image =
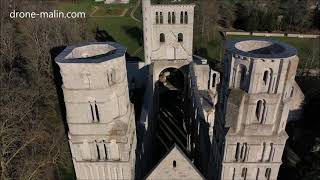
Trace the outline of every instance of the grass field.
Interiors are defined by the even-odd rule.
[[[121,44],[126,47],[128,52],[130,56],[137,57],[143,60],[143,51],[138,51],[143,45],[143,39],[142,22],[137,22],[130,17],[130,13],[134,8],[138,0],[130,0],[130,4],[105,4],[102,2],[94,2],[94,0],[79,0],[78,3],[64,2],[58,2],[56,5],[59,10],[66,11],[80,11],[87,12],[88,22],[88,26],[94,31],[99,30],[99,32],[96,32],[96,40],[103,41],[115,41]],[[134,14],[134,15],[138,15],[138,20],[140,17],[139,15],[142,8],[138,8]],[[124,16],[120,16],[125,8],[127,11]]]
[[[247,36],[229,35],[231,36],[227,36],[227,40],[240,39],[253,38],[257,38],[272,39],[280,41],[287,43],[291,45],[297,49],[300,60],[299,64],[299,68],[320,68],[320,40],[319,38],[315,39],[299,38],[279,37],[263,37],[251,36]]]

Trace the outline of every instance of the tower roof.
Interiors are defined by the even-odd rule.
[[[250,39],[242,39],[227,41],[225,45],[225,47],[227,50],[239,55],[247,57],[258,58],[285,58],[293,56],[297,54],[297,50],[295,48],[288,44],[279,41],[267,39],[259,38],[254,38]]]
[[[202,175],[180,148],[175,144],[172,147],[164,157],[160,161],[150,172],[147,176],[146,179],[171,179],[205,179]]]
[[[81,43],[77,45],[71,46],[66,47],[54,60],[58,63],[99,63],[117,58],[125,55],[126,49],[121,45],[115,42],[84,42],[86,43]]]

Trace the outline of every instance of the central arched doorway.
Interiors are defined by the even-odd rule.
[[[156,134],[157,148],[158,160],[171,148],[174,143],[181,147],[181,149],[186,149],[188,143],[187,138],[187,128],[185,122],[185,81],[185,76],[183,72],[179,69],[175,68],[167,68],[162,70],[158,77],[157,86],[158,102],[157,121]]]

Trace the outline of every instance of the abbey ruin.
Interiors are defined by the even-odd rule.
[[[224,70],[219,70],[208,65],[207,60],[193,54],[194,4],[154,4],[149,0],[142,0],[145,62],[126,61],[126,48],[115,42],[91,42],[68,47],[55,59],[60,68],[63,84],[64,99],[67,113],[69,142],[76,175],[78,180],[131,179],[199,179],[222,180],[276,180],[278,173],[285,144],[288,137],[285,129],[287,121],[299,115],[304,95],[295,81],[295,76],[299,60],[296,49],[285,43],[263,39],[249,39],[234,41],[228,41],[225,45]]]

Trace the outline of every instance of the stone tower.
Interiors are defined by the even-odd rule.
[[[223,98],[225,121],[227,129],[224,148],[222,151],[223,156],[222,163],[221,175],[220,179],[227,180],[250,179],[276,180],[277,177],[286,140],[288,137],[285,128],[289,113],[290,103],[292,100],[293,88],[295,84],[295,76],[299,59],[298,60],[296,49],[286,44],[272,40],[254,39],[247,39],[249,40],[230,41],[226,43],[225,73],[223,86]]]
[[[144,48],[145,60],[146,64],[149,64],[153,61],[158,60],[187,60],[192,61],[193,35],[194,9],[195,4],[182,4],[177,1],[175,4],[168,4],[167,1],[158,1],[158,4],[152,4],[150,0],[143,0],[142,2],[144,35]]]
[[[125,56],[126,49],[117,43],[109,42],[95,43],[86,43],[75,46],[67,47],[55,60],[60,67],[63,84],[64,99],[66,108],[69,140],[75,170],[77,179],[81,180],[106,179],[134,179],[136,137],[135,132],[134,110],[132,105],[129,100]]]

